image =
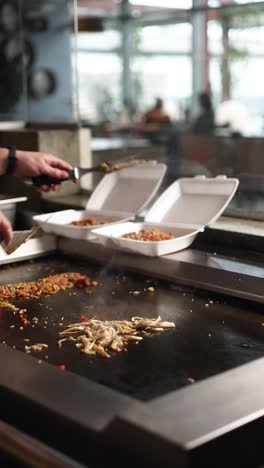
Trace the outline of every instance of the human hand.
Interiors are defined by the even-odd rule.
[[[13,175],[21,177],[35,177],[43,175],[47,175],[59,179],[66,179],[69,175],[69,171],[73,168],[70,164],[57,157],[53,155],[39,152],[33,152],[17,151],[16,154],[17,160],[15,169]],[[60,184],[56,184],[51,186],[43,185],[36,189],[47,192],[51,190],[55,191],[60,188]]]
[[[8,246],[11,242],[13,238],[13,234],[12,227],[9,221],[1,211],[0,214],[0,233],[1,233],[6,245]]]

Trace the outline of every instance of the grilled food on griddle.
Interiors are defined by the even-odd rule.
[[[19,298],[28,299],[36,298],[35,299],[40,297],[58,293],[59,291],[63,291],[70,288],[77,287],[78,289],[82,289],[87,286],[95,286],[97,283],[92,280],[86,275],[75,272],[65,272],[67,273],[55,274],[37,281],[16,283],[14,284],[8,284],[0,286],[0,307],[9,309],[15,313],[21,310],[9,301]]]
[[[175,324],[172,322],[162,321],[161,317],[149,319],[140,317],[133,317],[131,321],[121,320],[105,321],[94,319],[86,320],[88,321],[68,325],[64,331],[60,332],[60,339],[58,343],[60,348],[64,341],[73,341],[77,349],[88,355],[98,355],[107,358],[111,357],[108,351],[122,352],[120,351],[125,350],[128,343],[133,342],[137,343],[143,340],[143,336],[158,332],[162,332],[166,329],[174,328]]]

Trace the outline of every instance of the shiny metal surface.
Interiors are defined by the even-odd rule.
[[[23,339],[30,339],[30,343],[46,343],[50,347],[42,353],[31,353],[35,358],[47,361],[54,365],[65,365],[66,369],[99,383],[141,400],[148,400],[189,384],[188,379],[201,380],[262,356],[263,348],[262,306],[245,303],[221,297],[194,289],[182,289],[176,285],[157,280],[150,276],[141,276],[94,265],[90,262],[60,258],[51,258],[13,267],[3,268],[0,273],[0,281],[7,282],[36,279],[64,271],[78,271],[88,274],[99,283],[91,297],[83,291],[66,291],[40,300],[16,301],[20,306],[28,308],[28,318],[38,317],[39,324],[32,323],[21,330],[19,317],[15,317],[7,311],[1,310],[0,331],[0,340],[19,350],[24,351],[27,344]],[[156,317],[161,315],[164,320],[175,321],[176,329],[145,338],[141,344],[129,346],[127,353],[114,354],[110,360],[85,356],[76,350],[71,343],[66,343],[59,351],[57,343],[62,324],[78,322],[82,314],[108,320],[115,319],[128,319],[134,316]],[[147,289],[150,285],[155,288],[155,294],[150,294]],[[133,291],[141,293],[134,296]]]
[[[90,242],[66,239],[60,238],[58,248],[68,255],[85,257],[89,260],[101,263],[110,262],[115,268],[121,268],[167,280],[181,285],[199,288],[205,290],[243,299],[264,303],[263,275],[262,260],[258,255],[259,260],[245,260],[214,252],[207,252],[193,248],[188,249],[172,254],[160,257],[149,257],[141,255],[133,255],[113,249],[107,249],[99,245],[96,241]]]
[[[264,406],[263,391],[263,359],[256,359],[263,355],[263,322],[262,305],[177,286],[170,282],[158,281],[150,274],[144,277],[136,273],[129,274],[122,269],[112,270],[106,267],[106,256],[103,266],[94,266],[88,258],[80,262],[76,258],[51,258],[0,269],[0,282],[30,280],[67,269],[83,271],[98,279],[99,285],[94,295],[88,297],[80,290],[77,296],[70,296],[67,292],[42,300],[42,307],[33,300],[28,304],[30,316],[47,317],[47,327],[10,328],[14,323],[14,317],[2,310],[0,317],[1,337],[5,336],[9,346],[0,345],[0,381],[1,413],[3,419],[86,465],[95,460],[100,463],[91,466],[135,466],[135,457],[138,468],[166,466],[170,468],[234,466],[256,468],[263,462],[262,442]],[[161,315],[176,322],[177,330],[151,337],[110,360],[88,359],[69,347],[60,353],[55,346],[59,319],[71,320],[79,317],[81,306],[92,306],[86,313],[99,314],[103,317],[128,317],[132,314]],[[49,350],[42,355],[29,356],[22,352],[26,334],[32,342],[48,340]],[[156,288],[156,293],[151,297],[144,290],[145,280]],[[64,373],[56,367],[64,362],[67,367]],[[140,295],[129,294],[133,287],[141,291]],[[130,262],[129,269],[134,269]]]

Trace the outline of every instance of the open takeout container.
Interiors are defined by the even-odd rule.
[[[21,244],[15,251],[8,255],[2,245],[0,243],[0,266],[3,265],[23,261],[35,258],[38,258],[43,255],[47,255],[47,252],[51,252],[56,250],[57,246],[56,237],[49,235],[43,234],[35,238],[30,239],[25,243]]]
[[[71,222],[91,218],[97,220],[99,226],[101,222],[107,225],[114,223],[133,219],[135,215],[145,208],[157,192],[161,184],[166,171],[166,165],[153,161],[142,165],[125,169],[121,171],[105,175],[94,191],[87,203],[85,210],[65,210],[52,213],[34,216],[34,220],[45,232],[54,234],[69,238],[78,239],[87,239],[91,238],[91,232],[96,226],[76,226],[70,225]]]
[[[233,178],[228,178],[225,176],[218,176],[214,178],[207,178],[204,176],[197,176],[193,178],[185,178],[179,179],[170,186],[157,200],[146,216],[145,221],[140,223],[126,222],[94,229],[93,232],[101,243],[106,246],[115,247],[126,251],[149,256],[160,256],[179,251],[190,246],[198,234],[203,231],[206,226],[214,223],[226,208],[234,195],[237,189],[239,181]],[[143,241],[124,238],[122,236],[126,234],[152,228],[158,228],[162,231],[171,233],[174,237],[174,239],[158,241]]]

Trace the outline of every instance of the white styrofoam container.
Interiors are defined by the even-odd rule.
[[[57,247],[57,241],[56,237],[44,234],[36,238],[29,239],[26,243],[22,244],[16,251],[9,255],[8,255],[0,244],[0,265],[8,264],[16,262],[24,261],[33,258],[37,258],[42,255],[45,255],[49,252],[55,251]]]
[[[34,216],[34,220],[45,232],[54,234],[69,238],[78,239],[88,239],[92,237],[91,232],[96,226],[71,226],[69,223],[87,218],[94,218],[108,225],[114,223],[133,219],[137,213],[141,211],[148,204],[158,191],[164,177],[166,170],[166,165],[151,161],[146,164],[125,169],[121,171],[105,175],[94,191],[87,203],[85,210],[65,210],[56,212],[49,214],[47,220],[47,214]]]
[[[213,178],[207,178],[204,176],[197,176],[193,178],[182,178],[173,183],[158,199],[148,213],[143,223],[126,222],[94,229],[92,231],[104,246],[114,246],[122,250],[150,256],[159,256],[175,252],[190,246],[198,234],[204,230],[205,226],[209,225],[216,221],[228,205],[235,193],[239,183],[237,179],[220,176]],[[175,236],[174,238],[166,241],[140,241],[123,238],[122,235],[132,232],[138,232],[143,229],[150,229],[157,226],[162,231],[169,232]]]

